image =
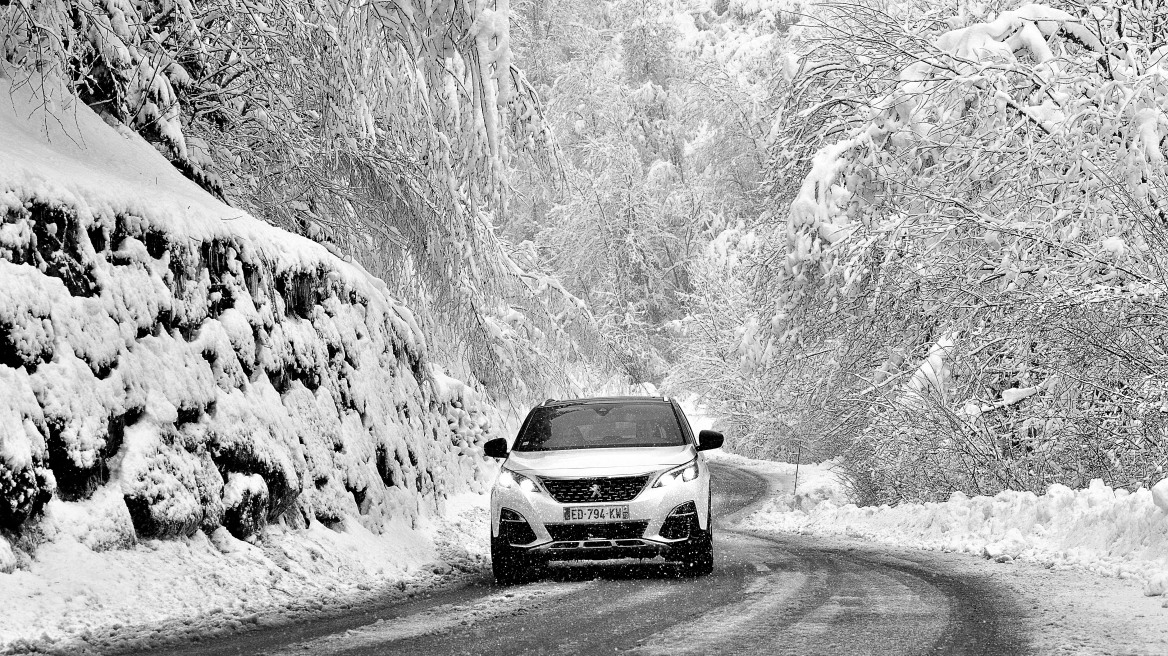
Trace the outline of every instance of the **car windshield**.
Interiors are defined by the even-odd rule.
[[[556,407],[542,407],[535,409],[525,428],[515,441],[514,450],[521,452],[597,448],[682,446],[686,443],[676,415],[670,405],[663,403],[594,403]]]

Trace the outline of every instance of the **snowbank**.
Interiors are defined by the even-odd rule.
[[[43,545],[32,562],[0,582],[0,654],[36,652],[77,654],[133,651],[206,639],[266,626],[291,624],[310,616],[345,612],[353,606],[413,597],[437,585],[450,584],[469,577],[481,578],[488,565],[486,496],[469,493],[450,497],[444,518],[423,517],[416,528],[401,520],[378,536],[351,519],[331,529],[318,522],[306,529],[293,530],[283,526],[270,526],[257,544],[237,540],[224,529],[173,540],[146,540],[129,549],[94,551],[75,541],[63,540]]]
[[[52,107],[0,78],[0,209],[0,644],[42,629],[69,632],[66,606],[27,604],[29,591],[86,588],[72,599],[77,607],[138,604],[118,621],[154,619],[179,609],[172,604],[146,613],[157,599],[125,594],[99,571],[113,571],[131,587],[156,574],[159,600],[170,585],[187,586],[182,614],[209,607],[217,593],[266,597],[252,569],[270,570],[247,542],[268,554],[285,546],[315,555],[297,560],[304,567],[278,568],[300,579],[344,579],[352,558],[377,560],[381,571],[399,574],[413,564],[410,533],[455,494],[481,491],[492,473],[480,450],[502,418],[466,385],[445,376],[427,357],[427,345],[410,311],[387,296],[383,283],[312,242],[292,235],[220,203],[185,178],[134,132],[107,124],[83,104]]]
[[[1153,492],[1143,488],[1133,493],[1111,489],[1097,479],[1087,489],[1077,490],[1054,484],[1043,496],[1027,492],[1005,491],[991,497],[955,493],[943,503],[907,503],[896,506],[862,507],[847,503],[843,485],[829,469],[818,466],[802,467],[809,472],[807,489],[801,471],[799,495],[789,494],[792,464],[748,461],[747,468],[766,476],[773,486],[772,498],[740,523],[746,529],[851,536],[905,547],[968,553],[1003,562],[1018,560],[1039,563],[1052,568],[1075,568],[1123,578],[1135,578],[1143,582],[1145,594],[1156,595],[1168,593],[1168,513],[1156,503]]]

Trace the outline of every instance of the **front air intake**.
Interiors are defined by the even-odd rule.
[[[521,514],[508,508],[501,509],[499,533],[501,539],[508,544],[517,546],[530,544],[536,540],[536,536],[532,528]]]
[[[677,540],[689,537],[691,528],[697,525],[696,507],[693,501],[689,501],[675,508],[664,522],[659,532],[661,537],[668,540]]]
[[[586,524],[546,524],[545,527],[554,541],[612,540],[626,540],[640,538],[644,533],[648,525],[648,520],[633,520],[635,521]]]

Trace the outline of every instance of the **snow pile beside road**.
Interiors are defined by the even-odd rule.
[[[399,577],[419,560],[413,533],[454,494],[482,491],[495,468],[482,457],[481,444],[494,435],[503,417],[468,385],[448,377],[427,356],[427,344],[409,309],[389,298],[383,283],[310,241],[291,235],[224,205],[186,179],[134,132],[108,125],[81,103],[54,106],[0,78],[0,247],[0,644],[46,631],[49,639],[73,631],[84,614],[135,622],[206,612],[222,597],[265,603],[279,597],[264,586],[277,582],[294,597],[320,590],[321,582]],[[36,591],[61,603],[33,601]]]
[[[304,618],[346,612],[355,606],[404,600],[435,586],[482,575],[489,568],[486,496],[467,492],[450,498],[445,518],[424,517],[415,528],[405,521],[392,522],[382,534],[374,534],[350,518],[330,529],[320,523],[298,530],[272,525],[255,544],[233,538],[225,529],[172,540],[143,540],[131,549],[94,551],[75,541],[65,540],[43,545],[27,566],[0,580],[0,654],[36,652],[80,654],[131,651],[212,638],[265,626],[293,624]]]
[[[1005,491],[993,496],[968,496],[956,492],[944,503],[905,503],[897,506],[861,507],[843,502],[843,488],[827,470],[821,483],[810,483],[811,492],[794,496],[780,490],[789,490],[792,466],[785,463],[747,466],[771,480],[773,497],[740,523],[744,529],[846,536],[923,549],[970,553],[1001,562],[1017,560],[1039,563],[1051,568],[1073,568],[1143,581],[1145,595],[1159,595],[1168,592],[1168,484],[1162,484],[1154,491],[1112,489],[1096,479],[1087,489],[1077,490],[1054,484],[1045,494]]]

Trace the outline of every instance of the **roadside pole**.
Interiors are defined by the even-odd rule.
[[[797,446],[796,466],[796,470],[795,474],[793,490],[792,494],[794,495],[797,491],[797,487],[799,474],[799,470],[801,459],[801,445]]]

